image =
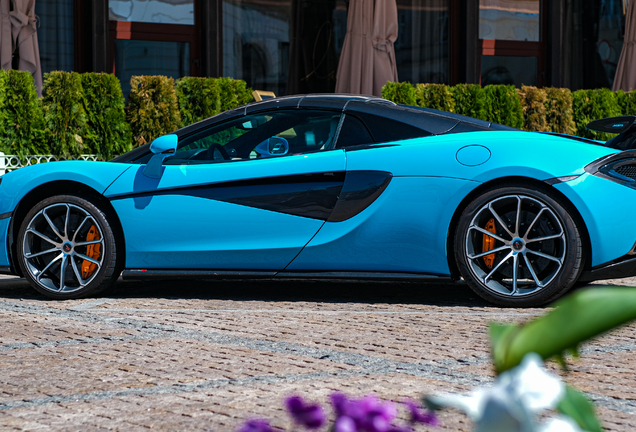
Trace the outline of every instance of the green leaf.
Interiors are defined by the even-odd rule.
[[[557,408],[559,412],[568,416],[575,420],[582,429],[591,432],[602,432],[603,429],[596,415],[593,404],[580,392],[571,387],[566,385],[566,394],[560,402]]]
[[[505,333],[500,324],[491,324],[491,334],[494,366],[498,374],[518,365],[527,353],[534,352],[546,359],[556,356],[562,356],[569,351],[575,351],[579,344],[626,323],[636,319],[636,288],[618,287],[606,287],[579,290],[555,303],[555,309],[542,316],[522,325],[507,326]]]

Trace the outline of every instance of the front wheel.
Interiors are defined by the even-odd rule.
[[[581,273],[584,260],[582,242],[575,222],[557,198],[537,190],[522,186],[498,188],[485,192],[466,207],[460,218],[454,240],[454,253],[459,270],[467,283],[481,297],[498,305],[514,307],[526,307],[543,305],[563,295],[575,282]]]
[[[30,210],[22,223],[17,240],[18,261],[24,275],[34,288],[46,296],[57,299],[67,299],[80,298],[96,294],[112,285],[118,276],[115,271],[117,260],[115,236],[105,214],[91,202],[81,197],[70,195],[60,195],[45,199]]]

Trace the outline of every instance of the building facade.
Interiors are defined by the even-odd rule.
[[[244,80],[254,89],[274,91],[277,95],[316,92],[333,92],[340,53],[346,33],[348,2],[356,0],[36,0],[36,13],[39,18],[38,34],[43,73],[54,70],[114,72],[127,93],[130,76],[157,74],[178,78],[184,76],[227,76]],[[399,35],[394,45],[399,79],[415,83],[504,83],[564,87],[572,89],[611,87],[623,42],[626,0],[397,0]]]

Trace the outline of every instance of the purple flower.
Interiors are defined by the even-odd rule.
[[[392,429],[391,422],[395,417],[397,413],[396,407],[391,402],[383,403],[373,396],[368,396],[359,400],[348,400],[343,394],[332,394],[331,400],[337,415],[336,424],[336,432],[388,432]],[[350,419],[356,427],[353,429],[350,421],[344,418]],[[341,427],[337,427],[339,423],[343,423]]]
[[[434,413],[426,411],[424,412],[420,410],[420,405],[416,402],[408,399],[405,403],[409,409],[410,415],[410,423],[413,424],[417,423],[421,423],[434,426],[438,426],[438,420]]]
[[[337,419],[335,424],[334,431],[337,432],[358,432],[356,425],[354,421],[351,417],[346,416],[342,416]]]
[[[285,405],[288,411],[296,423],[304,426],[309,429],[317,429],[324,425],[326,418],[322,408],[317,404],[306,403],[300,396],[291,396],[285,400]]]
[[[242,424],[238,431],[239,432],[275,432],[275,430],[270,426],[268,421],[260,419],[255,419],[246,422]]]

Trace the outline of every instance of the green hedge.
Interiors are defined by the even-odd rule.
[[[619,104],[615,93],[608,89],[597,89],[593,90],[578,90],[573,93],[573,108],[576,127],[576,135],[583,137],[600,140],[606,140],[614,136],[613,134],[603,133],[590,130],[586,128],[586,125],[593,120],[609,117],[620,116],[621,112]]]
[[[517,89],[510,85],[490,85],[483,87],[476,84],[459,84],[452,87],[435,84],[418,84],[414,86],[409,83],[389,83],[383,88],[382,97],[397,103],[435,108],[530,131],[543,131],[577,135],[598,140],[606,140],[615,135],[587,130],[586,125],[592,120],[623,115],[636,115],[636,91],[627,93],[622,91],[614,92],[608,89],[579,90],[574,92],[563,88],[539,88],[527,86]]]
[[[67,157],[72,155],[87,154],[93,150],[84,145],[88,129],[86,114],[84,109],[82,81],[80,74],[60,71],[55,71],[44,74],[42,105],[44,113],[44,121],[50,152],[55,155]]]
[[[0,70],[0,150],[6,154],[15,154],[21,156],[40,153],[46,150],[42,108],[38,100],[33,78],[29,72],[12,70]]]
[[[83,107],[86,114],[87,124],[85,143],[88,148],[101,159],[108,160],[117,155],[122,154],[132,149],[132,139],[131,128],[125,118],[125,101],[119,80],[113,74],[99,73],[81,74],[81,82],[83,91],[82,98]]]
[[[174,79],[163,76],[132,76],[131,81],[131,89],[127,111],[127,117],[132,129],[133,141],[136,146],[142,145],[150,142],[159,136],[173,132],[181,126],[181,120],[174,83]]]

